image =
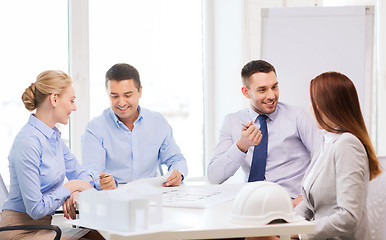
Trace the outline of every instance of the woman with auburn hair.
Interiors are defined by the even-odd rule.
[[[368,182],[381,173],[381,168],[370,140],[361,111],[356,89],[349,77],[337,72],[325,72],[313,79],[310,84],[310,93],[313,112],[319,126],[324,130],[323,139],[319,150],[315,153],[303,179],[302,186],[302,201],[295,209],[297,214],[314,223],[316,232],[312,234],[303,234],[292,236],[292,239],[311,240],[324,239],[347,240],[360,240],[369,239],[367,231],[368,226],[367,211],[366,207]],[[250,239],[279,239],[275,237],[268,237],[266,238],[247,238]]]
[[[310,93],[313,111],[318,124],[325,131],[322,144],[318,153],[316,153],[303,179],[302,190],[303,201],[297,207],[295,212],[314,222],[317,231],[313,234],[300,235],[300,239],[338,239],[342,240],[355,239],[368,239],[367,228],[368,223],[366,205],[368,182],[381,173],[381,169],[369,137],[360,108],[357,92],[353,83],[347,76],[337,72],[324,72],[311,81],[310,88]]]
[[[55,127],[55,123],[67,124],[70,117],[71,112],[76,110],[75,99],[75,93],[71,79],[65,72],[49,70],[38,75],[36,82],[31,84],[22,95],[22,100],[26,108],[30,111],[37,110],[30,117],[28,122],[16,136],[8,157],[10,174],[10,193],[1,213],[1,219],[0,226],[31,225],[50,225],[52,216],[62,204],[65,217],[74,217],[75,213],[74,206],[75,198],[80,192],[92,187],[99,189],[114,189],[116,185],[114,180],[111,176],[102,178],[99,183],[92,181],[96,176],[83,170],[72,153],[61,138],[61,132]],[[39,231],[29,231],[9,231],[1,232],[0,239],[52,239],[52,233],[45,230]],[[63,185],[66,176],[69,181]],[[101,173],[102,177],[106,173]]]

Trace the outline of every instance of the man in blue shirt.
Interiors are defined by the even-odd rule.
[[[243,84],[242,93],[250,101],[250,108],[244,109],[226,116],[220,131],[219,141],[216,147],[214,155],[208,166],[208,178],[211,183],[222,183],[232,176],[241,167],[247,177],[250,177],[254,147],[262,142],[260,129],[259,115],[265,115],[268,139],[265,157],[266,162],[264,179],[281,185],[289,192],[291,197],[295,199],[294,204],[300,203],[301,182],[305,171],[311,160],[311,155],[317,147],[320,134],[315,122],[309,114],[300,108],[278,102],[279,92],[275,68],[267,62],[262,60],[254,60],[243,66],[242,73]]]
[[[165,186],[178,186],[188,173],[186,161],[175,141],[172,134],[172,129],[166,120],[160,113],[154,112],[139,106],[139,102],[142,92],[142,88],[138,71],[130,64],[116,64],[109,69],[106,74],[105,86],[111,101],[111,106],[103,111],[102,115],[95,118],[89,122],[82,137],[82,164],[87,168],[95,172],[105,171],[110,172],[119,183],[124,183],[143,178],[157,177],[157,170],[160,164],[166,164],[171,175],[168,177],[168,181],[163,184]]]

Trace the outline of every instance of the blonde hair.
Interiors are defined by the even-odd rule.
[[[48,70],[39,74],[36,79],[36,82],[27,87],[22,95],[22,100],[27,110],[32,111],[36,109],[50,94],[56,94],[60,95],[63,90],[72,84],[72,79],[65,72],[58,70]]]

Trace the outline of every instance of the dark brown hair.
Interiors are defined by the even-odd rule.
[[[108,83],[109,81],[114,80],[120,82],[118,81],[129,80],[134,80],[135,86],[138,90],[139,92],[141,85],[141,83],[139,73],[136,68],[131,65],[124,63],[119,63],[114,65],[106,72],[105,79],[105,86],[107,90]]]
[[[263,60],[253,60],[249,62],[242,68],[241,74],[243,85],[245,85],[248,89],[249,87],[249,77],[254,74],[259,72],[266,73],[274,72],[276,76],[276,71],[273,65]]]
[[[310,93],[313,110],[318,124],[324,129],[330,132],[339,133],[349,132],[358,138],[365,147],[369,161],[370,175],[370,180],[374,179],[377,175],[381,173],[381,169],[365,125],[360,106],[356,89],[352,81],[346,75],[336,72],[325,72],[313,79],[310,84]],[[339,128],[331,127],[327,122],[323,120],[322,115],[323,115]]]

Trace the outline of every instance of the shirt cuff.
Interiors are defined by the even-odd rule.
[[[64,201],[65,200],[69,197],[71,196],[71,192],[63,185],[59,187],[55,190],[55,195],[56,195],[61,199]]]
[[[98,177],[99,179],[99,171],[89,171],[88,179],[87,180],[85,179],[83,180],[89,181],[92,187],[99,190],[102,188],[100,188],[100,184]],[[94,180],[92,179],[98,179],[96,180],[92,181]]]
[[[101,188],[99,180],[95,181],[94,180],[91,184],[93,187],[94,188],[98,190],[98,191],[103,189]]]

